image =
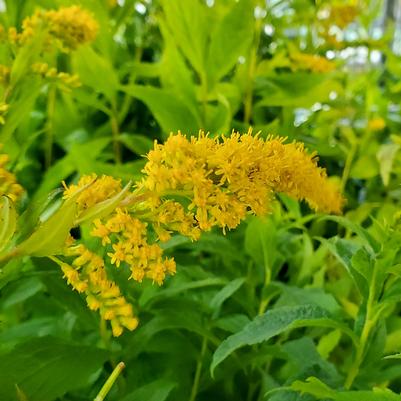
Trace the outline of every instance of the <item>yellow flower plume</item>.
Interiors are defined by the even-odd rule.
[[[179,233],[194,240],[198,239],[202,231],[207,231],[216,226],[224,230],[236,228],[248,214],[261,215],[268,213],[276,193],[281,192],[299,200],[304,200],[316,211],[340,213],[344,202],[335,184],[328,179],[325,170],[317,166],[316,154],[308,154],[301,143],[285,143],[284,139],[269,137],[265,140],[250,131],[244,135],[234,132],[228,137],[212,138],[202,132],[196,137],[188,138],[180,133],[170,136],[164,144],[155,143],[153,150],[148,153],[143,179],[136,183],[133,192],[125,197],[114,211],[93,221],[91,235],[99,239],[111,264],[117,267],[128,267],[131,273],[130,278],[140,282],[146,277],[161,286],[167,276],[176,273],[175,259],[164,257],[160,242],[168,241],[173,233]],[[107,280],[103,259],[80,246],[68,248],[76,258],[72,264],[63,266],[64,273],[68,281],[77,291],[86,292],[89,306],[93,309],[99,309],[103,319],[111,320],[114,335],[118,335],[123,327],[136,328],[135,318],[128,312],[129,308],[123,301],[116,285]],[[65,186],[64,198],[75,196],[79,213],[119,193],[122,188],[120,181],[108,176],[83,176],[76,185]],[[105,294],[113,293],[112,303]],[[108,310],[110,305],[123,308]]]
[[[91,13],[77,5],[67,7],[61,7],[56,10],[38,10],[31,16],[24,19],[22,23],[22,33],[17,36],[18,41],[23,44],[30,40],[34,40],[39,32],[46,32],[48,35],[46,42],[48,46],[52,39],[60,42],[62,50],[68,51],[74,50],[81,45],[92,42],[96,37],[99,28],[98,24]]]

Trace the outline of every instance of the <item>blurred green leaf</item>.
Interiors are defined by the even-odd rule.
[[[246,56],[254,35],[253,22],[254,22],[253,13],[253,3],[249,0],[241,0],[236,3],[233,6],[218,24],[216,28],[212,31],[210,39],[210,44],[207,57],[207,64],[208,72],[212,86],[231,70],[236,63],[241,55]]]
[[[166,90],[147,86],[132,85],[123,87],[122,90],[123,90],[132,96],[144,102],[149,108],[160,125],[166,137],[172,132],[176,132],[181,131],[185,133],[193,134],[198,132],[201,126],[199,119],[196,115],[194,115],[189,106],[186,104],[173,93]]]
[[[51,401],[62,396],[67,392],[87,386],[92,383],[108,356],[107,352],[97,348],[65,342],[51,337],[42,337],[44,338],[33,339],[17,345],[10,353],[0,355],[0,371],[4,373],[0,375],[0,398],[5,400],[12,401],[18,400],[15,386],[17,385],[30,401]]]

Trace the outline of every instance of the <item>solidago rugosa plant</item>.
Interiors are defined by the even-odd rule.
[[[138,323],[131,306],[125,299],[119,288],[107,275],[103,258],[69,235],[70,229],[76,225],[91,224],[91,235],[100,239],[103,247],[107,249],[106,256],[118,269],[121,265],[130,269],[130,278],[140,282],[146,277],[161,286],[167,274],[175,274],[176,268],[175,259],[164,257],[161,245],[175,234],[180,234],[197,241],[202,233],[216,226],[223,230],[236,228],[248,214],[263,215],[268,214],[275,193],[283,193],[300,200],[305,200],[315,210],[339,213],[344,202],[335,184],[328,180],[324,169],[317,166],[315,155],[309,155],[300,143],[285,143],[283,138],[269,137],[265,140],[251,131],[242,135],[234,131],[230,137],[212,138],[202,133],[189,139],[180,133],[173,135],[162,145],[156,143],[154,148],[147,156],[148,160],[143,170],[143,178],[134,184],[129,183],[123,188],[120,180],[107,176],[90,175],[82,177],[77,184],[64,185],[64,201],[58,210],[45,221],[41,222],[32,235],[20,243],[13,243],[12,239],[0,261],[25,255],[48,257],[59,264],[69,284],[77,291],[85,294],[89,309],[99,310],[102,319],[110,321],[114,336],[120,335],[124,327],[130,330],[135,329]],[[3,204],[2,214],[7,217],[9,211]],[[6,179],[12,183],[14,177],[7,174]],[[6,185],[4,195],[8,194]]]
[[[0,2],[2,24],[0,48],[0,140],[13,163],[0,156],[0,255],[0,373],[0,400],[63,401],[93,399],[108,375],[121,359],[128,367],[108,396],[110,401],[165,400],[295,401],[334,400],[399,401],[401,335],[399,265],[400,231],[394,212],[400,209],[399,58],[390,50],[398,45],[378,33],[380,1],[269,2],[254,0],[59,1],[7,0]],[[316,211],[339,213],[343,202],[333,181],[339,179],[347,201],[344,217],[316,215],[296,199],[303,199]],[[259,132],[286,133],[291,141],[248,134],[228,136],[231,127],[243,132],[251,125]],[[207,132],[226,133],[221,137],[165,135],[172,131],[196,132],[200,126]],[[316,158],[292,140],[301,140],[317,152],[333,179],[316,166]],[[109,380],[96,399],[103,399],[113,382]],[[150,151],[154,137],[160,142]]]

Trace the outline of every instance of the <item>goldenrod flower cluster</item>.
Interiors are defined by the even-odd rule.
[[[329,60],[324,57],[314,54],[310,54],[299,52],[294,52],[290,54],[290,58],[293,64],[293,68],[296,70],[305,70],[317,73],[324,73],[333,71],[336,67],[335,63]]]
[[[66,51],[73,50],[83,44],[92,42],[96,37],[98,30],[98,24],[91,14],[77,5],[67,7],[62,7],[57,10],[38,10],[31,16],[24,19],[22,25],[22,32],[18,37],[18,42],[23,44],[32,39],[34,40],[39,33],[43,32],[48,34],[47,41],[54,39],[60,43],[62,49]]]
[[[112,251],[107,254],[111,258],[111,263],[119,267],[122,261],[129,265],[131,272],[131,278],[139,282],[145,277],[149,278],[161,286],[165,278],[166,274],[174,274],[176,267],[174,260],[167,258],[163,258],[163,251],[157,243],[148,244],[146,224],[138,219],[132,216],[125,210],[118,208],[112,216],[103,222],[98,218],[94,223],[95,227],[90,234],[96,237],[101,237],[103,245],[112,244]]]
[[[19,199],[23,192],[23,189],[17,182],[15,175],[8,171],[6,167],[9,161],[9,157],[5,154],[0,154],[0,196],[5,195],[15,202]]]
[[[134,317],[132,305],[128,303],[122,295],[118,286],[107,277],[103,259],[89,250],[82,244],[76,245],[70,244],[65,252],[65,256],[74,258],[71,264],[65,263],[61,263],[61,268],[68,283],[76,290],[81,293],[85,293],[88,306],[92,310],[99,310],[101,317],[105,320],[110,321],[114,337],[122,334],[124,327],[130,330],[136,329],[139,321]]]
[[[307,201],[314,210],[339,213],[343,203],[343,199],[334,184],[328,180],[324,169],[318,167],[315,155],[307,153],[301,143],[285,143],[283,138],[269,138],[265,140],[250,131],[244,135],[234,132],[228,137],[212,138],[202,132],[196,137],[188,138],[180,133],[170,136],[163,145],[155,142],[154,149],[147,154],[148,160],[143,170],[144,178],[136,183],[132,193],[128,194],[112,212],[94,220],[91,235],[100,239],[111,265],[128,267],[131,272],[131,278],[141,283],[145,277],[160,285],[168,274],[175,274],[176,267],[174,259],[164,257],[160,242],[167,241],[175,231],[194,240],[198,239],[202,231],[207,231],[216,226],[224,230],[235,228],[248,214],[263,215],[269,211],[275,193],[281,192],[298,199]],[[76,200],[79,213],[122,192],[121,182],[111,177],[82,176],[77,185],[65,186],[64,198]],[[71,284],[79,291],[88,291],[91,280],[81,278],[87,276],[76,273],[83,265],[90,266],[82,270],[82,274],[94,266],[102,266],[105,281],[104,260],[82,247],[71,248],[77,257],[73,263],[72,270],[64,266],[64,273]],[[129,327],[121,322],[121,326]]]
[[[32,71],[37,74],[44,78],[60,83],[63,87],[69,89],[76,88],[81,86],[80,77],[76,74],[71,74],[63,72],[59,72],[55,67],[51,67],[46,63],[36,63],[32,65]],[[1,65],[0,67],[0,75],[1,73]],[[0,83],[1,81],[1,74],[0,76]]]
[[[51,10],[46,12],[45,16],[49,23],[49,30],[52,35],[60,40],[65,48],[74,50],[80,45],[92,42],[96,37],[98,30],[98,24],[89,12],[76,5],[74,6],[61,8],[57,10]]]
[[[163,198],[177,194],[186,197],[189,203],[185,212],[190,214],[188,219],[203,231],[215,226],[232,229],[236,227],[249,211],[260,216],[268,211],[274,192],[283,192],[298,199],[304,199],[316,210],[340,213],[342,202],[342,198],[333,184],[328,181],[324,170],[318,167],[314,155],[308,155],[301,144],[293,143],[285,144],[283,138],[269,138],[265,140],[249,132],[243,136],[234,132],[230,137],[212,138],[201,133],[198,138],[192,137],[189,141],[183,134],[171,135],[164,145],[155,144],[155,148],[148,155],[148,161],[144,169],[145,177],[137,186],[144,192],[149,191],[152,195],[150,207],[156,209],[163,204]]]
[[[331,24],[337,25],[339,28],[343,29],[351,23],[355,21],[356,17],[358,16],[360,12],[359,8],[355,5],[349,4],[339,4],[330,6],[328,21]]]

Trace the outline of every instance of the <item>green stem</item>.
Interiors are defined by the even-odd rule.
[[[7,253],[1,256],[0,257],[0,265],[4,264],[8,262],[15,257],[16,257],[20,256],[17,248],[14,248],[14,249]]]
[[[356,351],[355,358],[350,368],[344,385],[345,389],[350,389],[353,383],[359,372],[361,364],[362,364],[371,331],[375,324],[378,317],[378,315],[374,314],[375,310],[376,300],[376,293],[375,288],[376,282],[377,268],[376,264],[373,269],[371,282],[369,288],[369,295],[366,308],[366,315],[363,328],[360,337],[360,341]]]
[[[56,96],[56,86],[52,85],[49,90],[48,98],[47,103],[47,119],[45,131],[45,165],[47,169],[51,166],[52,160],[53,149],[54,135],[54,129],[53,124],[55,108]]]
[[[103,401],[109,392],[111,388],[123,369],[125,368],[125,364],[121,361],[115,368],[107,380],[94,400],[95,401]]]
[[[190,396],[189,401],[195,401],[198,392],[201,374],[203,365],[203,360],[206,352],[207,346],[207,338],[203,337],[200,356],[197,363],[194,379],[192,387]]]
[[[118,164],[120,164],[122,160],[121,152],[121,148],[119,140],[120,130],[119,132],[118,114],[115,108],[113,107],[112,113],[110,121],[111,125],[113,144],[113,146],[115,161]]]
[[[358,146],[356,142],[353,142],[347,156],[341,180],[341,192],[343,193],[345,189],[350,173],[352,165]]]

